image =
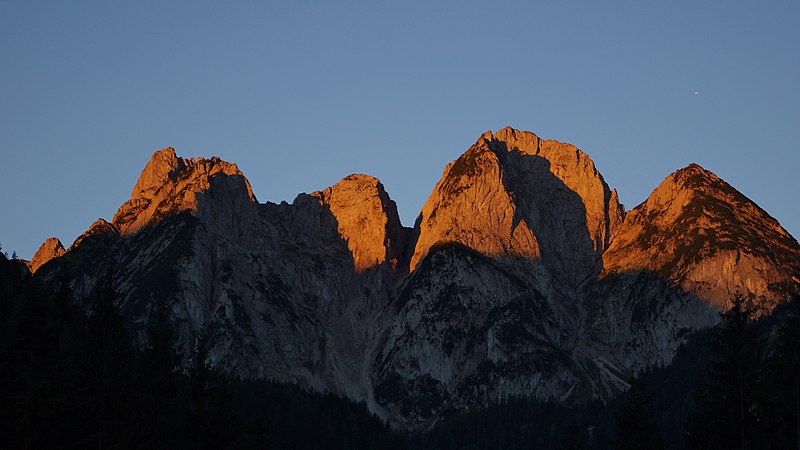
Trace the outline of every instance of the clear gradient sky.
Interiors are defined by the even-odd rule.
[[[240,166],[260,201],[292,201],[298,193],[319,190],[354,172],[378,176],[398,206],[404,224],[411,225],[447,162],[459,157],[483,131],[508,125],[576,145],[590,155],[610,186],[617,188],[628,210],[639,203],[670,173],[694,161],[718,174],[777,218],[796,237],[800,237],[800,139],[800,1],[688,1],[362,2],[244,1],[235,2],[1,1],[0,12],[0,240],[4,250],[28,259],[45,238],[57,235],[67,246],[98,217],[109,219],[125,200],[153,151],[172,145],[181,157],[217,155]]]

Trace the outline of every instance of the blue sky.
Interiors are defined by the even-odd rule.
[[[510,126],[574,144],[589,154],[629,209],[639,203],[670,173],[694,161],[718,174],[773,215],[796,237],[800,235],[798,190],[800,97],[800,1],[431,2],[245,2],[4,1],[0,1],[0,240],[4,250],[29,258],[44,239],[57,235],[67,246],[98,217],[109,219],[126,198],[153,151],[172,145],[181,157],[217,155],[240,166],[260,201],[291,201],[298,193],[319,190],[354,172],[379,177],[398,206],[403,223],[410,226],[448,162],[458,157],[484,131]]]

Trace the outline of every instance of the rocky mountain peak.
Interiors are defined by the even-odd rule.
[[[585,223],[593,243],[595,252],[601,253],[609,246],[611,237],[622,221],[624,209],[618,200],[618,196],[608,186],[592,160],[588,155],[573,145],[553,140],[542,140],[532,132],[515,130],[509,126],[495,133],[493,142],[495,151],[507,151],[507,159],[518,167],[520,160],[533,160],[530,156],[542,158],[546,161],[547,168],[563,185],[558,188],[567,188],[579,196],[585,210]],[[521,181],[525,183],[530,174],[525,174]],[[529,156],[520,159],[519,155]]]
[[[33,257],[27,264],[31,273],[35,273],[37,269],[52,259],[62,256],[66,251],[61,242],[58,238],[53,237],[49,238],[42,244]]]
[[[383,186],[377,178],[360,174],[353,174],[344,178],[336,184],[324,190],[310,194],[330,209],[338,224],[339,233],[346,242],[353,256],[355,270],[360,272],[389,261],[394,268],[401,262],[404,248],[403,232],[395,202],[390,199]]]
[[[149,162],[147,163],[131,193],[131,197],[134,198],[146,193],[156,190],[164,184],[168,179],[185,166],[184,160],[176,156],[175,150],[171,147],[154,152]]]
[[[77,238],[75,240],[68,250],[70,251],[85,243],[111,236],[118,236],[120,233],[119,229],[112,223],[107,222],[105,219],[100,218],[93,222],[86,231]]]
[[[510,255],[535,258],[539,256],[538,242],[527,224],[517,212],[518,205],[504,183],[504,172],[502,163],[490,146],[494,136],[489,132],[482,134],[477,142],[456,160],[446,167],[442,177],[425,203],[419,218],[419,236],[410,266],[415,268],[431,247],[440,242],[457,242],[486,255],[499,257]]]
[[[493,256],[544,260],[558,272],[576,272],[557,268],[582,267],[573,281],[578,282],[597,270],[597,261],[623,217],[623,209],[588,156],[570,144],[541,139],[533,133],[507,127],[495,133],[487,131],[459,158],[447,166],[442,177],[426,203],[421,214],[419,237],[411,263],[414,268],[433,245],[443,241],[457,242],[486,255]]]
[[[695,162],[686,167],[678,170],[667,176],[653,192],[648,200],[661,204],[672,201],[677,197],[683,198],[705,193],[710,189],[715,189],[721,193],[728,190],[729,186],[713,173],[703,168]]]
[[[690,163],[689,165],[682,169],[681,169],[675,173],[688,172],[693,172],[697,173],[697,172],[709,174],[715,176],[712,172],[708,171],[701,166],[697,163]]]
[[[185,211],[197,216],[204,210],[203,202],[220,196],[227,197],[226,202],[230,205],[255,204],[256,200],[249,183],[235,164],[226,162],[217,157],[207,158],[181,158],[176,156],[174,149],[167,148],[154,153],[142,172],[133,190],[131,199],[122,205],[114,216],[113,223],[124,233],[136,232],[143,227],[168,215]]]
[[[604,256],[604,274],[644,271],[655,273],[678,284],[684,289],[707,301],[720,310],[724,310],[735,295],[747,297],[768,311],[795,288],[785,282],[800,273],[800,247],[795,239],[773,218],[749,199],[716,175],[696,164],[692,164],[669,175],[652,193],[645,202],[633,209],[626,217],[623,225]]]
[[[517,130],[511,127],[506,127],[493,134],[490,132],[485,133],[482,137],[487,136],[489,142],[500,142],[504,143],[507,150],[515,150],[527,154],[537,154],[541,147],[542,140],[535,134],[531,132]]]

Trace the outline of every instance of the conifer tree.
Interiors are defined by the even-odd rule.
[[[208,338],[205,330],[200,333],[187,373],[187,396],[184,402],[188,410],[185,416],[187,421],[186,426],[187,446],[194,448],[202,448],[215,449],[230,445],[235,436],[234,418],[227,401],[225,378],[210,364]]]
[[[180,361],[175,348],[175,334],[173,328],[171,311],[168,301],[162,300],[155,305],[148,316],[147,329],[147,342],[139,358],[137,383],[138,391],[137,395],[141,408],[137,422],[141,424],[139,431],[146,447],[161,446],[175,447],[174,438],[180,413],[178,392],[181,381],[179,371]]]
[[[94,442],[100,448],[115,446],[130,446],[128,441],[131,437],[128,433],[127,415],[132,409],[130,391],[131,392],[133,352],[132,344],[117,304],[119,297],[114,287],[116,280],[116,266],[112,264],[104,276],[100,279],[90,295],[90,312],[88,320],[88,340],[86,372],[92,406],[90,410],[96,428]]]
[[[57,292],[50,299],[51,318],[49,322],[50,333],[54,336],[54,353],[49,365],[52,369],[54,382],[58,387],[49,400],[52,406],[53,414],[46,436],[50,437],[53,445],[60,445],[68,448],[78,446],[77,443],[84,443],[88,433],[86,419],[93,406],[86,401],[90,385],[84,370],[87,350],[89,340],[86,325],[87,319],[80,307],[73,302],[73,292],[70,285],[70,274],[62,271]]]
[[[730,309],[724,313],[713,340],[708,381],[695,392],[696,409],[689,426],[687,442],[690,448],[751,448],[760,446],[762,412],[764,404],[760,388],[763,357],[763,345],[757,330],[752,323],[753,311],[746,307],[743,297],[736,296]]]
[[[582,450],[588,448],[588,444],[584,433],[582,433],[574,419],[568,423],[568,425],[560,442],[560,450]]]
[[[656,450],[666,448],[667,444],[661,437],[661,433],[655,420],[653,411],[650,405],[652,398],[648,386],[644,380],[636,379],[623,398],[623,403],[614,414],[614,448],[621,450]]]
[[[624,394],[623,402],[619,408],[614,414],[615,433],[613,438],[614,448],[622,450],[656,450],[666,448],[666,442],[661,438],[661,434],[650,405],[652,398],[646,381],[642,379],[635,379],[628,392]]]
[[[1,349],[6,363],[0,373],[3,373],[3,404],[12,406],[3,407],[14,416],[15,428],[13,436],[19,445],[26,447],[33,445],[35,437],[40,433],[43,417],[46,412],[44,403],[52,385],[47,374],[48,370],[47,361],[51,350],[47,332],[47,316],[44,302],[29,290],[26,295],[18,299]]]
[[[766,366],[768,370],[767,382],[769,397],[767,412],[769,446],[773,448],[795,448],[800,450],[800,296],[795,295],[788,306],[789,312],[779,325],[776,335],[775,347],[768,359]]]

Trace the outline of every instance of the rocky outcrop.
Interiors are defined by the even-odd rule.
[[[250,225],[252,218],[252,206],[256,201],[249,183],[239,170],[236,165],[223,161],[216,157],[192,159],[178,158],[171,147],[155,152],[143,171],[132,192],[131,198],[118,209],[112,221],[122,234],[132,233],[181,212],[188,212],[195,216],[208,215],[210,223],[222,230],[242,231],[242,224]]]
[[[173,148],[169,147],[153,153],[151,160],[147,163],[131,193],[131,198],[136,198],[142,196],[150,197],[163,185],[181,169],[185,167],[185,162],[182,158],[178,158]]]
[[[761,208],[714,174],[697,165],[693,164],[668,176],[647,200],[629,213],[610,247],[604,255],[604,276],[626,273],[649,272],[708,302],[718,310],[726,309],[735,295],[740,295],[765,312],[769,312],[795,289],[797,282],[791,279],[800,275],[800,256],[798,242]]]
[[[53,237],[48,239],[42,244],[33,257],[27,264],[30,271],[34,273],[43,265],[53,259],[61,256],[65,253],[65,249],[59,239]]]

